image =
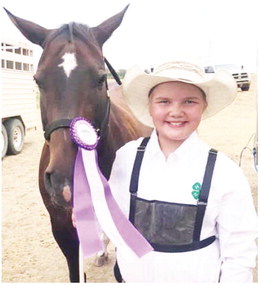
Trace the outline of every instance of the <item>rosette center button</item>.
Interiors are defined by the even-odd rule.
[[[93,133],[93,129],[91,130],[89,126],[85,124],[85,122],[78,125],[78,134],[81,140],[87,144],[95,144],[96,140],[97,140],[97,136],[96,135],[94,131]]]

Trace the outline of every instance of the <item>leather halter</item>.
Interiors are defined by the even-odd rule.
[[[60,119],[56,120],[51,123],[46,125],[44,128],[44,136],[47,141],[51,140],[50,139],[51,133],[58,129],[63,128],[69,128],[71,122],[73,118],[69,119],[65,118],[66,119]],[[108,99],[105,115],[102,121],[100,126],[95,126],[95,127],[100,138],[102,138],[105,132],[105,128],[107,127],[110,113],[110,107],[111,103],[109,97],[107,97]],[[120,79],[118,75],[106,58],[104,58],[106,64],[109,70],[118,84],[120,85],[122,84]],[[107,86],[107,81],[106,84]],[[108,90],[108,85],[107,88]]]

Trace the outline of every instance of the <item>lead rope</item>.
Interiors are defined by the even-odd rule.
[[[118,84],[118,85],[122,85],[122,83],[119,76],[112,66],[111,65],[105,57],[104,60],[109,70],[114,78]]]
[[[100,137],[101,139],[104,135],[103,129],[104,131],[107,125],[109,120],[110,109],[111,101],[110,103],[109,93],[108,96],[108,100],[107,107],[105,115],[105,121],[104,119],[100,126],[100,129],[97,130]],[[122,85],[122,83],[118,74],[106,58],[104,58],[105,63],[107,66],[114,79],[115,79],[118,85]],[[109,92],[107,79],[106,81],[106,87],[108,94]]]

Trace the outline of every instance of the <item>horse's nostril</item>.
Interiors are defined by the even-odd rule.
[[[71,188],[68,179],[65,178],[59,174],[59,173],[46,170],[45,173],[45,181],[44,179],[45,187],[46,189],[53,199],[58,200],[65,200],[67,203],[71,201],[72,195]]]
[[[47,190],[51,188],[52,184],[51,183],[51,173],[49,172],[45,172],[45,186]]]

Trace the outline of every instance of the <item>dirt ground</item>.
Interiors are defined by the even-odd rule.
[[[39,160],[43,141],[43,135],[39,119],[37,130],[32,130],[28,132],[23,152],[16,156],[6,156],[2,162],[2,282],[69,282],[66,262],[51,234],[49,219],[47,212],[42,202],[38,189],[37,181]],[[257,205],[257,173],[254,168],[254,163],[252,152],[255,142],[257,119],[257,95],[255,83],[248,92],[238,92],[238,97],[228,108],[202,123],[199,129],[199,135],[213,147],[224,152],[239,164],[242,149],[241,165],[250,183],[255,203]],[[102,267],[95,267],[92,259],[86,261],[87,274],[88,282],[115,282],[112,272],[115,258],[113,245],[109,245],[109,261],[107,265]],[[257,273],[255,269],[255,283],[257,280]]]

